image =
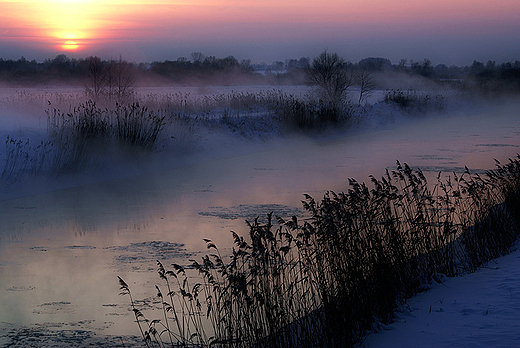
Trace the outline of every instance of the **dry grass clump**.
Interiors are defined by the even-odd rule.
[[[62,145],[71,142],[78,144],[87,143],[91,144],[98,143],[103,146],[114,145],[132,146],[145,150],[154,150],[158,135],[166,123],[166,116],[160,111],[152,111],[135,103],[128,105],[116,104],[114,109],[100,109],[94,101],[89,101],[76,107],[69,113],[62,112],[58,109],[48,110],[47,128],[52,139]]]
[[[331,103],[315,97],[309,94],[302,97],[284,93],[280,91],[278,93],[274,92],[266,95],[267,99],[266,101],[272,116],[285,130],[292,131],[306,131],[323,130],[329,127],[334,127],[340,125],[349,125],[352,115],[352,105],[349,101],[345,100],[340,103]]]
[[[405,91],[399,89],[395,90],[394,89],[386,91],[383,100],[386,103],[392,103],[397,105],[402,109],[410,113],[414,113],[418,112],[422,113],[430,111],[442,111],[444,108],[444,96],[441,94],[435,94],[433,95],[421,93],[413,89],[409,89]]]
[[[223,94],[192,96],[188,93],[176,93],[160,96],[153,94],[149,94],[141,98],[141,104],[164,108],[173,114],[208,119],[219,119],[226,125],[230,119],[249,118],[260,115],[265,119],[271,119],[287,130],[291,131],[312,130],[318,130],[341,124],[346,124],[350,121],[352,105],[346,101],[342,103],[334,104],[313,98],[309,95],[299,96],[285,93],[280,90],[274,89],[255,93],[247,92],[234,92]]]
[[[135,98],[141,105],[145,105],[151,108],[162,109],[167,110],[171,113],[178,116],[205,117],[217,117],[224,114],[236,116],[245,115],[266,111],[274,96],[278,92],[274,90],[260,93],[230,91],[230,93],[224,93],[205,95],[193,95],[189,93],[178,92],[166,94],[158,94],[150,93],[143,96],[136,96]]]
[[[205,239],[209,252],[200,262],[191,260],[197,275],[187,276],[185,267],[174,265],[167,271],[159,261],[159,274],[167,289],[167,296],[157,286],[158,296],[163,305],[163,318],[149,321],[130,299],[147,346],[218,347],[348,347],[359,341],[376,321],[389,321],[395,308],[409,297],[427,288],[429,282],[445,275],[452,276],[472,271],[490,259],[506,253],[517,238],[520,230],[520,156],[504,165],[499,164],[484,177],[468,172],[441,180],[440,172],[435,185],[429,186],[422,172],[398,163],[396,170],[387,172],[381,179],[371,178],[370,186],[351,179],[349,191],[340,193],[328,192],[320,202],[307,195],[303,205],[309,216],[303,220],[278,218],[276,226],[270,213],[265,224],[255,221],[248,223],[250,231],[247,240],[233,232],[234,246],[229,256],[223,257],[214,243]],[[130,288],[120,279],[123,294],[130,294]]]
[[[110,160],[114,155],[144,153],[150,153],[158,148],[159,140],[164,140],[161,146],[172,147],[173,152],[179,153],[189,151],[194,145],[196,135],[191,131],[196,128],[211,130],[215,128],[222,129],[230,134],[263,140],[278,132],[280,123],[296,125],[296,129],[317,127],[321,121],[316,117],[325,117],[324,111],[309,103],[300,102],[294,96],[288,96],[277,90],[255,93],[241,92],[193,97],[188,93],[174,93],[166,95],[148,94],[144,96],[134,96],[135,100],[140,100],[127,105],[118,103],[111,107],[105,107],[91,100],[64,109],[48,107],[47,112],[47,133],[44,141],[35,143],[28,140],[16,140],[11,137],[7,138],[1,186],[6,187],[33,179],[46,178],[79,173],[97,168]],[[51,105],[51,99],[63,104],[70,100],[63,96],[44,94],[20,94],[16,98],[25,98],[29,102],[45,103]],[[308,120],[300,122],[298,118],[306,117],[295,115],[301,110],[293,106],[306,104],[305,109],[312,110],[312,125]],[[166,127],[169,137],[160,137],[165,131]],[[23,100],[15,99],[22,104]]]
[[[164,110],[153,111],[136,103],[125,105],[118,104],[112,109],[98,107],[95,102],[89,101],[72,109],[68,112],[63,112],[56,108],[47,110],[47,139],[34,146],[29,140],[25,141],[16,140],[8,136],[6,141],[5,162],[1,175],[1,183],[4,188],[16,183],[28,180],[76,173],[97,168],[103,162],[109,160],[110,156],[125,153],[150,152],[156,149],[159,136],[163,129],[172,120]]]
[[[53,147],[53,143],[49,141],[43,141],[33,147],[29,140],[23,141],[14,139],[8,136],[5,143],[6,147],[5,163],[0,176],[0,182],[3,187],[8,187],[18,182],[23,181],[29,178],[38,178],[50,169],[48,167],[49,164],[48,159],[51,155]]]

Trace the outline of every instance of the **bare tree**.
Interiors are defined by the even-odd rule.
[[[205,57],[203,53],[199,52],[192,52],[191,55],[191,59],[194,64],[198,66],[201,65],[204,60]]]
[[[86,89],[89,96],[91,98],[95,101],[99,99],[106,85],[106,77],[104,69],[104,65],[100,58],[95,56],[93,56],[88,58],[88,68],[89,80],[90,82]]]
[[[106,63],[105,73],[106,79],[106,85],[107,89],[106,94],[110,100],[111,100],[115,93],[114,94],[115,84],[115,66],[116,62],[113,60],[111,60]]]
[[[113,66],[114,72],[115,94],[120,102],[123,98],[128,98],[132,94],[135,83],[134,65],[122,59],[121,55],[119,59]]]
[[[99,57],[92,57],[88,58],[89,79],[89,83],[86,89],[90,97],[96,102],[102,96],[110,99],[115,98],[119,101],[129,97],[132,93],[135,85],[135,69],[134,65],[124,60],[120,56],[119,60],[102,61]]]
[[[325,51],[314,59],[309,67],[306,71],[309,78],[310,82],[320,87],[323,93],[323,98],[334,108],[338,108],[341,102],[344,100],[347,89],[352,83],[352,77],[347,68],[347,63],[335,53],[331,54]]]
[[[404,72],[407,71],[408,60],[404,58],[402,60],[401,58],[397,67],[397,70],[400,71]]]
[[[375,89],[375,85],[374,78],[372,72],[366,69],[361,69],[358,73],[357,77],[360,88],[360,94],[358,102],[358,105],[361,105],[362,101],[372,94],[373,90]]]

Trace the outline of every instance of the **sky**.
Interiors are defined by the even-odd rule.
[[[78,58],[96,55],[105,59],[123,57],[127,60],[141,62],[172,60],[182,57],[190,58],[192,51],[222,57],[232,55],[239,59],[250,59],[256,63],[304,57],[315,57],[324,50],[337,53],[345,59],[354,62],[367,57],[385,57],[396,63],[401,59],[422,60],[426,58],[437,64],[470,65],[473,60],[502,62],[520,60],[520,47],[518,40],[520,29],[520,0],[325,0],[132,0],[24,0],[18,1],[0,0],[0,58],[11,59],[25,58],[40,60],[62,54]]]

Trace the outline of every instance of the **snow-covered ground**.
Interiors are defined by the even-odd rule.
[[[409,348],[494,347],[509,348],[520,347],[520,250],[516,249],[512,253],[492,261],[474,273],[454,278],[449,278],[441,283],[433,283],[431,289],[412,298],[396,314],[395,321],[391,324],[380,327],[377,333],[372,333],[358,346],[368,348]]]

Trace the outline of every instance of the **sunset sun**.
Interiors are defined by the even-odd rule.
[[[84,45],[81,44],[83,39],[84,40],[86,36],[84,33],[77,31],[64,31],[60,32],[56,32],[51,34],[51,35],[57,38],[58,48],[63,51],[70,51],[68,52],[78,51],[82,49]]]
[[[262,1],[240,0],[5,0],[0,0],[0,48],[13,56],[21,55],[42,57],[59,53],[71,54],[76,57],[94,55],[113,56],[121,53],[128,57],[138,57],[152,61],[159,58],[186,57],[196,50],[211,55],[242,54],[241,58],[270,62],[285,56],[302,57],[318,54],[324,47],[355,60],[370,56],[384,56],[394,61],[404,58],[418,60],[427,59],[448,64],[461,64],[492,52],[494,61],[516,59],[512,52],[520,52],[518,40],[520,4],[519,0],[428,0],[424,1],[404,0],[393,2],[382,0],[330,0],[322,3],[310,0]]]
[[[69,41],[65,41],[63,45],[61,47],[62,50],[67,51],[74,51],[78,50],[80,46],[79,45],[76,41],[68,40]]]

